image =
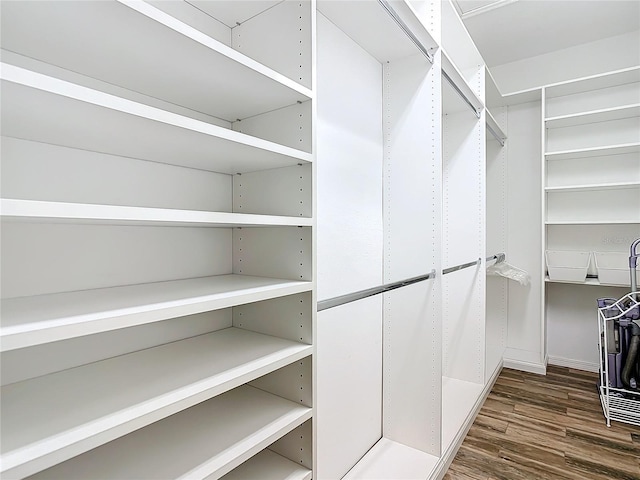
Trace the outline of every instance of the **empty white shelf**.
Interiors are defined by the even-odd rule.
[[[609,121],[640,116],[640,104],[632,104],[623,106],[578,113],[547,118],[545,122],[547,128],[556,128]]]
[[[185,24],[147,3],[131,1],[111,1],[107,2],[11,2],[3,6],[3,48],[72,71],[201,112],[231,121],[248,117],[307,100],[313,95],[310,90],[222,43]],[[42,38],[53,38],[55,42],[43,42]]]
[[[430,474],[437,465],[439,458],[435,456],[399,443],[398,443],[384,437],[379,440],[353,468],[344,476],[344,480],[410,480],[430,478]]]
[[[222,480],[311,480],[312,472],[303,466],[299,465],[284,457],[266,449],[238,467],[220,479]]]
[[[588,148],[549,152],[545,153],[545,157],[549,160],[561,160],[599,156],[613,155],[640,152],[640,143],[629,143],[625,144],[601,146]]]
[[[612,87],[640,81],[640,67],[636,66],[612,72],[603,73],[577,79],[551,84],[546,87],[546,98],[552,98],[584,92]]]
[[[633,188],[640,186],[640,181],[635,182],[622,182],[606,183],[583,185],[556,186],[552,187],[546,187],[544,191],[551,192],[560,192],[581,191],[618,189]]]
[[[311,226],[313,221],[309,218],[233,213],[123,206],[88,204],[10,199],[1,199],[0,204],[0,214],[3,219],[24,219],[54,221],[73,223],[108,224],[115,225],[138,225],[202,227],[249,227],[272,226]]]
[[[618,220],[611,220],[603,219],[601,220],[561,220],[545,221],[545,225],[605,225],[628,224],[633,224],[640,223],[640,219]]]
[[[308,153],[211,124],[118,97],[3,63],[1,67],[2,83],[2,134],[6,136],[99,152],[231,174],[288,166],[311,161],[313,156]]]
[[[4,351],[153,322],[309,291],[312,287],[312,282],[296,281],[231,274],[218,276],[61,293],[28,297],[9,298],[2,301],[2,326],[0,330],[0,349]]]
[[[468,421],[473,422],[473,418],[470,417],[476,404],[482,393],[483,385],[448,377],[442,377],[442,449],[444,453],[453,443],[457,436]]]
[[[45,479],[58,478],[82,480],[97,478],[152,480],[163,478],[196,480],[209,477],[218,478],[231,470],[311,417],[311,409],[249,386],[242,386],[234,390],[165,419],[52,468],[33,477]]]
[[[60,462],[227,391],[311,354],[313,346],[235,328],[227,329],[81,366],[76,368],[4,386],[1,398],[2,420],[2,472],[8,475],[27,475]],[[206,416],[194,415],[194,422],[201,423]],[[175,443],[175,438],[166,440]]]
[[[621,285],[617,284],[616,285],[612,284],[601,283],[597,278],[588,278],[583,282],[567,281],[555,280],[551,280],[547,274],[545,277],[545,282],[550,283],[558,283],[579,285],[602,286],[607,286],[621,288],[628,288],[628,286]]]

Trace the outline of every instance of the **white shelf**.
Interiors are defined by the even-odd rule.
[[[640,103],[636,104],[622,106],[611,108],[595,110],[591,111],[552,117],[545,119],[546,128],[558,128],[593,123],[603,122],[627,118],[640,116]]]
[[[2,83],[2,134],[6,136],[122,156],[231,174],[288,166],[312,161],[311,154],[201,121],[162,110],[3,63],[1,67]]]
[[[632,188],[640,186],[640,181],[636,181],[634,182],[623,182],[607,183],[583,185],[560,186],[550,187],[546,187],[544,191],[551,192],[561,192],[582,191],[618,189]]]
[[[358,44],[381,63],[403,58],[416,54],[420,51],[414,42],[385,9],[379,1],[349,1],[317,0],[317,10],[343,31]],[[438,45],[417,15],[410,3],[405,0],[393,0],[385,4],[392,9],[399,20],[408,26],[415,39],[419,43],[428,51],[431,56],[436,52]]]
[[[220,479],[222,480],[311,480],[312,476],[312,471],[281,456],[267,449],[266,449],[238,467]]]
[[[351,470],[344,476],[344,480],[411,480],[429,478],[431,473],[435,468],[439,460],[438,457],[393,441],[384,437],[379,440]]]
[[[636,224],[640,223],[640,218],[635,220],[563,220],[545,221],[545,225],[614,225],[621,224],[619,225],[630,224]]]
[[[311,409],[249,386],[242,386],[234,390],[153,424],[57,466],[34,477],[43,479],[58,478],[84,480],[88,478],[98,478],[154,480],[161,478],[204,479],[208,477],[218,478],[250,458],[261,450],[311,417]]]
[[[570,284],[579,285],[600,286],[604,286],[622,288],[629,288],[628,286],[622,285],[606,284],[602,283],[596,278],[588,278],[583,282],[562,281],[558,280],[551,280],[547,274],[545,277],[545,282],[550,283],[555,283]]]
[[[595,75],[573,80],[547,85],[545,94],[547,98],[552,98],[617,86],[640,81],[640,67],[632,67],[624,69]]]
[[[479,114],[484,107],[483,103],[469,85],[465,78],[454,63],[447,55],[443,49],[442,54],[442,70],[451,80],[455,85],[454,89],[457,88],[460,94],[464,96],[478,113]],[[443,113],[451,113],[448,111],[445,112],[443,108]],[[442,82],[447,82],[444,78]]]
[[[595,156],[618,155],[618,154],[635,153],[640,152],[640,143],[628,143],[626,144],[612,145],[597,147],[550,152],[545,153],[546,160],[562,160],[578,158],[583,158]]]
[[[148,349],[9,385],[2,388],[2,472],[8,475],[27,475],[48,467],[199,403],[312,354],[312,346],[235,328],[229,328],[212,333]],[[203,423],[206,416],[195,415],[196,424]],[[179,428],[189,429],[189,423],[178,422]],[[158,458],[177,459],[157,453]],[[176,443],[175,438],[166,440]]]
[[[144,284],[26,297],[2,299],[2,326],[0,330],[0,346],[2,351],[6,351],[71,338],[179,317],[308,291],[313,287],[311,282],[296,281],[231,274],[218,276]]]
[[[217,212],[122,206],[39,201],[12,199],[0,199],[0,214],[4,220],[10,219],[40,220],[73,223],[124,225],[171,226],[199,227],[251,227],[274,226],[312,226],[311,218]]]
[[[148,3],[130,1],[114,2],[13,2],[2,7],[6,24],[3,28],[3,48],[94,78],[201,112],[231,121],[248,117],[307,100],[313,96],[310,90],[224,44],[183,23]],[[43,38],[57,39],[55,42],[42,42]]]
[[[456,436],[472,411],[483,390],[483,385],[443,376],[442,381],[442,452],[446,451],[453,442]]]

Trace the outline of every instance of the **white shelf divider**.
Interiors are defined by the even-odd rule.
[[[599,156],[623,154],[640,152],[640,143],[626,143],[628,144],[611,145],[579,149],[549,152],[544,153],[547,160],[562,160],[595,156]]]
[[[281,74],[199,31],[146,2],[121,0],[110,2],[72,2],[32,4],[20,2],[6,6],[3,13],[13,20],[3,33],[3,48],[94,78],[201,112],[231,121],[266,112],[312,98],[312,91]],[[83,53],[89,51],[98,61],[88,61]],[[41,38],[56,38],[57,42],[42,42]],[[163,80],[157,79],[162,72]]]
[[[312,471],[283,457],[268,449],[265,449],[220,479],[223,480],[311,480],[312,476]]]
[[[546,128],[557,128],[580,125],[590,123],[596,123],[640,116],[640,103],[626,105],[617,107],[602,109],[572,114],[552,117],[545,119]]]
[[[158,162],[232,174],[311,162],[311,154],[225,128],[128,100],[14,66],[2,63],[0,73],[3,80],[3,135],[18,138]]]
[[[253,387],[245,385],[158,422],[68,461],[38,475],[33,479],[58,478],[81,480],[88,478],[128,478],[155,480],[161,478],[197,479],[218,478],[227,473],[311,417],[311,409]],[[259,466],[286,471],[278,464],[266,463],[261,456]],[[262,478],[268,478],[278,472],[266,470]]]
[[[2,312],[2,326],[0,330],[0,350],[5,351],[164,320],[308,291],[313,287],[311,282],[296,281],[231,274],[218,276],[80,291],[37,296],[3,299]]]
[[[28,475],[49,467],[225,392],[311,354],[313,346],[235,328],[227,329],[101,361],[2,387],[2,474],[12,477]],[[188,430],[207,417],[195,415],[191,421],[175,427]],[[158,453],[156,457],[174,461],[178,460]],[[217,434],[227,435],[222,428]],[[168,443],[175,443],[169,434]],[[122,478],[117,476],[106,475],[110,478]]]
[[[24,219],[97,224],[132,225],[224,227],[296,226],[312,226],[311,218],[217,212],[108,205],[70,203],[11,199],[0,199],[0,215],[5,219]]]
[[[550,192],[588,191],[595,190],[602,190],[632,188],[640,186],[640,181],[635,181],[633,182],[623,182],[607,183],[583,185],[553,186],[555,187],[545,187],[545,191]]]

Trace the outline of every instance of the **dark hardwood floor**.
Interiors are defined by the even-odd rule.
[[[504,368],[444,478],[446,480],[613,480],[640,480],[640,427],[614,422],[610,428],[606,426],[596,389],[597,374],[561,367],[549,366],[545,377]]]

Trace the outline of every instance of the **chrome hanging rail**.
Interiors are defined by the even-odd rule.
[[[378,2],[392,18],[408,37],[416,46],[432,65],[434,63],[434,59],[428,48],[415,36],[411,30],[406,24],[399,16],[387,0],[378,0]]]
[[[447,268],[443,270],[443,275],[464,269],[468,268],[469,267],[477,265],[481,262],[481,258],[479,258],[475,261],[471,262],[452,267]]]
[[[446,73],[443,68],[442,73],[443,78],[447,80],[454,90],[463,100],[473,111],[477,118],[480,118],[481,113],[473,104],[450,76]]]
[[[487,123],[486,126],[487,129],[491,134],[498,142],[503,148],[505,144],[505,143],[504,139],[499,136],[491,126]]]
[[[496,260],[495,264],[500,263],[505,261],[506,257],[505,253],[499,253],[494,255],[493,255],[486,258],[486,262],[490,262],[491,261]]]
[[[318,302],[317,310],[320,311],[349,303],[372,296],[383,293],[406,286],[421,282],[426,280],[435,278],[436,274],[435,270],[432,270],[429,274],[423,275],[384,285],[336,297]]]

